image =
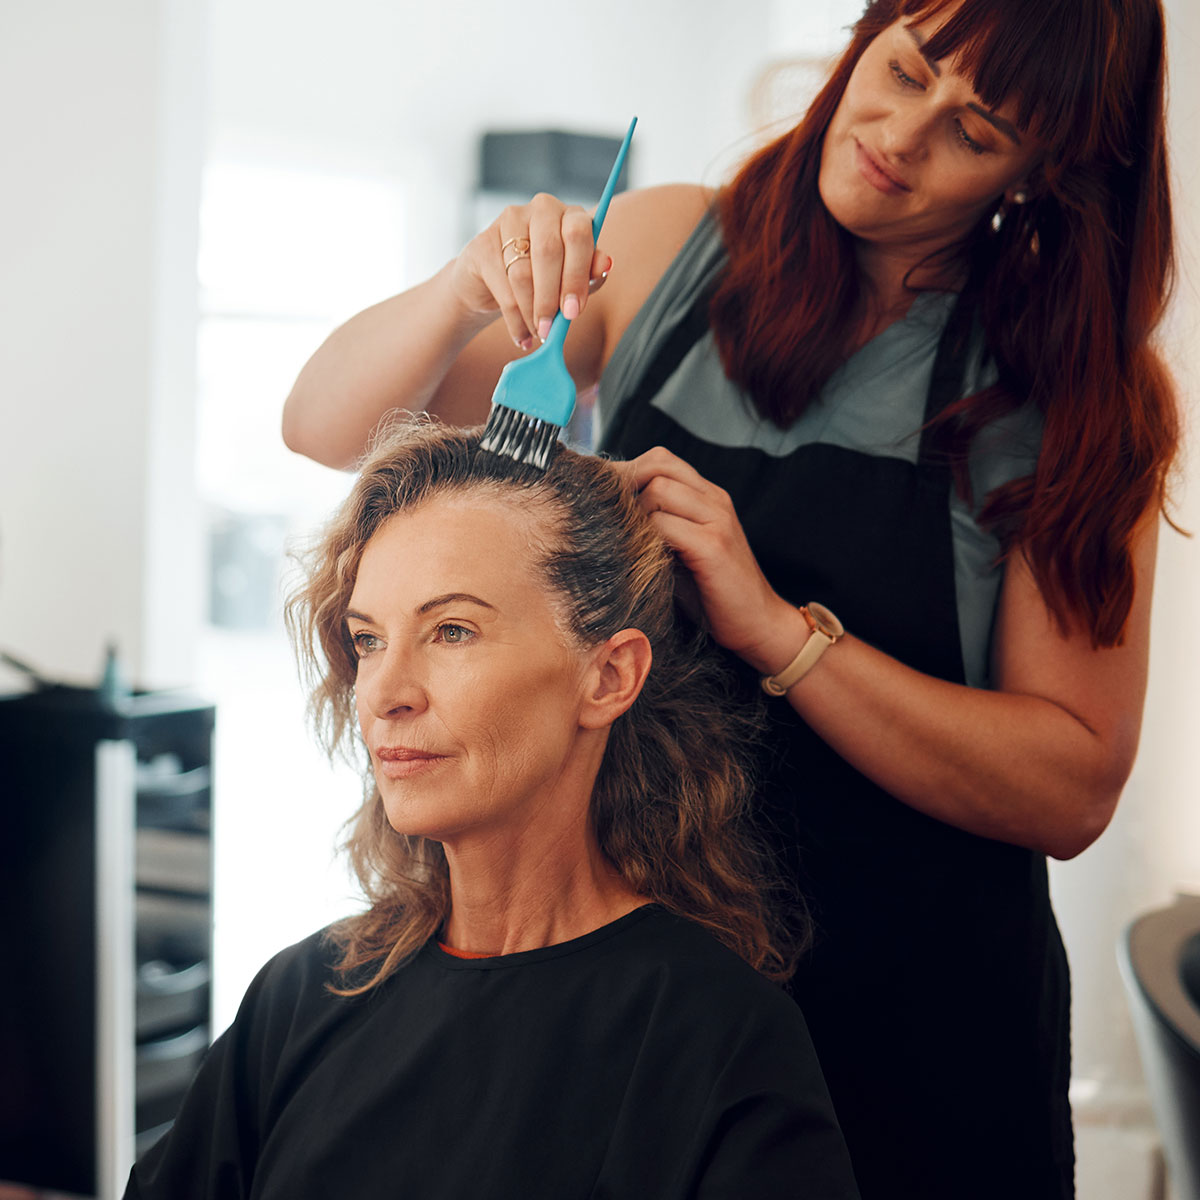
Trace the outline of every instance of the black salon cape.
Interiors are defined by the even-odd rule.
[[[857,1196],[847,1154],[802,1016],[791,1000],[698,926],[650,905],[569,943],[502,957],[464,961],[432,944],[366,996],[348,999],[329,993],[331,950],[319,933],[274,957],[253,981],[232,1027],[213,1045],[172,1129],[133,1169],[125,1196],[145,1200],[448,1198],[705,1198],[843,1200]]]

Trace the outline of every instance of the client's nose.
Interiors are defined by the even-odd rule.
[[[414,656],[400,648],[390,646],[371,665],[370,671],[360,671],[355,688],[376,718],[395,718],[411,713],[424,711],[428,703],[426,683]]]

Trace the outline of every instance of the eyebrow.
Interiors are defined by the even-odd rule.
[[[969,102],[966,106],[980,116],[1016,145],[1021,146],[1021,139],[1015,127],[1008,121],[977,103]],[[905,30],[910,36],[935,77],[941,77],[941,70],[937,62],[926,54],[924,48],[926,40],[919,30],[911,26],[904,26]]]
[[[471,594],[456,592],[436,597],[422,604],[418,610],[419,614],[425,614],[435,609],[451,603],[470,603],[492,611],[496,611],[494,606],[482,599]]]
[[[468,593],[454,592],[435,597],[423,603],[417,610],[419,614],[424,615],[436,609],[452,603],[469,603],[496,612],[495,606],[480,598]],[[359,620],[369,624],[375,624],[374,620],[369,615],[353,610],[346,610],[345,620]]]
[[[1002,134],[1018,146],[1022,145],[1020,137],[1015,127],[1008,121],[980,105],[970,101],[967,106],[998,130]]]

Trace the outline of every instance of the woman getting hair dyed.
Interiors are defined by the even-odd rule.
[[[135,1165],[126,1195],[141,1200],[324,1200],[331,1195],[453,1197],[655,1196],[658,1200],[736,1196],[857,1200],[849,1159],[802,1015],[778,985],[796,948],[775,917],[768,871],[747,816],[746,741],[756,730],[753,714],[730,715],[729,679],[714,651],[674,609],[672,559],[629,485],[611,465],[560,448],[544,474],[480,449],[478,434],[401,420],[370,454],[348,499],[313,547],[288,617],[312,685],[312,711],[329,747],[365,760],[366,799],[349,832],[350,853],[368,908],[276,955],[251,985],[232,1027],[213,1045],[171,1131]]]

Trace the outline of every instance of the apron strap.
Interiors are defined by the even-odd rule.
[[[922,467],[947,466],[946,455],[937,447],[938,435],[933,423],[948,407],[960,399],[967,360],[969,354],[976,307],[973,294],[965,289],[956,299],[940,338],[927,395],[917,463]]]
[[[699,342],[709,330],[709,305],[716,288],[716,280],[699,291],[683,320],[671,331],[638,381],[613,412],[606,416],[601,437],[596,448],[598,452],[610,452],[617,432],[626,413],[648,406],[695,344]]]

